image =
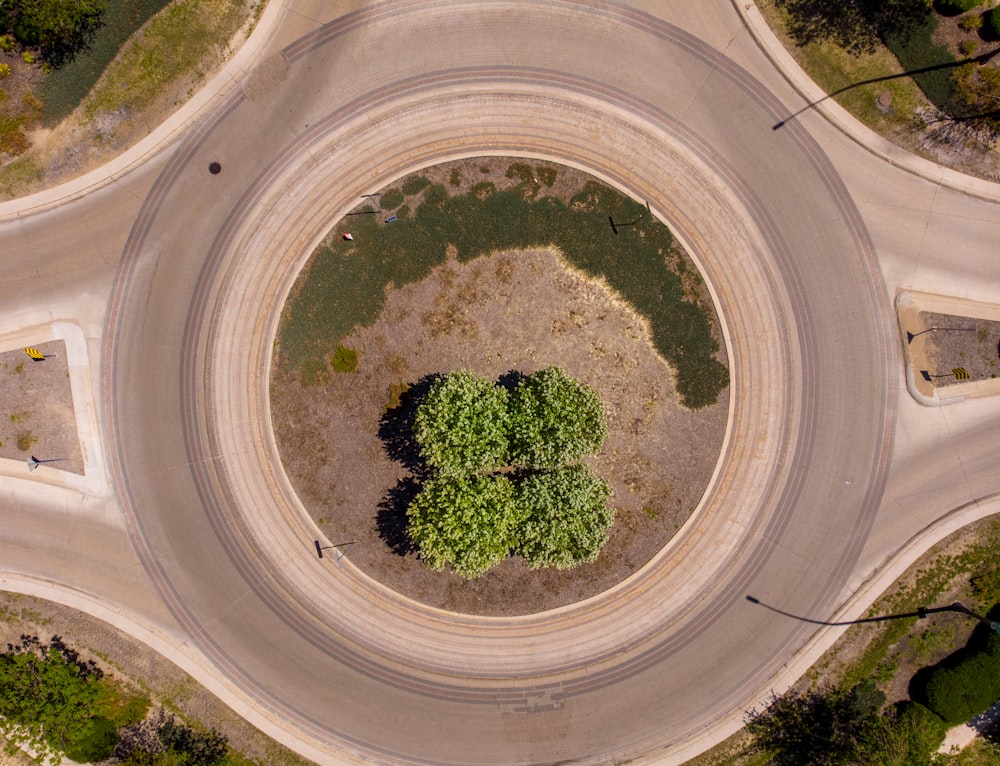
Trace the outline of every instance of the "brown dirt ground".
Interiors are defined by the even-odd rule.
[[[347,552],[352,562],[372,577],[402,594],[436,607],[470,613],[500,615],[533,613],[578,601],[608,589],[642,566],[675,534],[700,501],[719,455],[729,409],[725,392],[716,405],[693,413],[677,404],[671,370],[651,347],[644,321],[606,286],[570,269],[555,250],[497,253],[463,265],[451,257],[421,283],[389,290],[381,316],[374,326],[358,329],[342,343],[358,352],[359,366],[353,373],[332,373],[327,384],[303,386],[297,370],[272,370],[272,415],[283,464],[308,512],[332,542],[357,541]],[[408,469],[390,458],[379,436],[380,419],[400,390],[431,375],[465,367],[492,381],[512,371],[529,374],[553,363],[598,392],[606,408],[609,435],[602,451],[587,461],[611,486],[617,516],[607,544],[595,562],[569,570],[532,570],[518,557],[509,558],[480,578],[470,581],[449,572],[435,572],[423,565],[405,537],[405,505],[413,495]],[[486,157],[466,163],[462,177],[474,181]],[[558,191],[567,198],[581,187],[585,175],[579,174]],[[448,175],[453,164],[424,173],[433,179]]]
[[[26,460],[33,454],[40,459],[64,458],[51,467],[83,475],[84,470],[83,459],[76,426],[64,342],[54,341],[35,346],[44,354],[56,356],[36,363],[21,349],[0,354],[0,457],[21,460]]]
[[[931,378],[934,387],[947,387],[965,382],[996,378],[1000,372],[1000,322],[988,320],[927,312],[921,312],[918,316],[922,329],[940,328],[913,338],[912,344],[923,343],[930,375],[946,375],[946,377]],[[969,374],[968,381],[959,380],[948,374],[953,368],[964,368]]]

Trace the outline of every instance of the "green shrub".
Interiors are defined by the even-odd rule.
[[[86,734],[82,736],[71,746],[66,749],[65,755],[72,760],[81,763],[92,763],[102,761],[110,758],[118,741],[117,727],[114,722],[102,717],[94,717],[89,723]]]
[[[938,750],[946,735],[947,727],[944,721],[929,709],[917,703],[908,701],[896,706],[893,727],[898,733],[907,757],[894,761],[904,766],[914,766],[931,763],[932,754]]]
[[[524,557],[533,569],[544,567],[568,568],[594,561],[607,540],[608,531],[614,519],[614,510],[606,504],[611,494],[607,483],[597,477],[584,465],[576,465],[527,475],[517,485],[517,504],[524,518],[517,531],[514,552]]]
[[[969,654],[956,666],[945,665],[935,668],[930,672],[925,689],[927,706],[948,724],[955,725],[966,722],[995,704],[1000,697],[1000,636],[992,634],[984,650]]]
[[[401,189],[393,188],[388,190],[381,195],[380,202],[382,208],[388,210],[393,210],[403,203],[405,196]]]
[[[598,452],[607,434],[602,402],[595,391],[570,377],[559,367],[551,366],[523,379],[518,383],[511,400],[510,413],[510,440],[511,462],[522,467],[536,469],[553,469],[575,461],[585,455]]]
[[[983,25],[983,18],[981,14],[972,14],[963,18],[959,23],[960,28],[969,31],[974,31],[980,29]],[[959,45],[961,51],[966,55],[971,55],[975,50],[975,41],[966,41]],[[969,50],[964,49],[967,43],[972,43],[973,47]]]
[[[402,184],[402,192],[406,195],[413,195],[418,193],[431,184],[431,182],[426,176],[420,175],[413,175],[405,179]]]
[[[558,174],[557,169],[553,167],[540,165],[536,167],[537,172],[537,176],[546,187],[552,187],[554,184]]]
[[[9,77],[11,73],[11,69],[8,63],[0,63],[0,77]]]
[[[978,606],[982,612],[989,612],[995,605],[1000,604],[1000,567],[976,575],[970,579],[970,584]]]
[[[340,373],[347,373],[352,372],[357,368],[358,362],[358,352],[341,344],[336,347],[331,361],[331,365],[334,371]]]
[[[978,48],[978,43],[974,40],[967,40],[959,43],[959,51],[965,56],[969,57],[975,54],[975,53]],[[972,18],[980,18],[978,17],[969,17]]]
[[[989,40],[995,41],[1000,39],[1000,5],[986,12],[983,16],[983,23],[982,36]]]
[[[396,217],[401,220],[409,218],[411,211],[408,205],[401,205],[395,212]]]
[[[514,490],[511,481],[504,475],[443,475],[426,482],[420,492],[407,509],[408,531],[413,542],[418,546],[421,558],[433,569],[441,570],[448,566],[456,573],[466,578],[478,577],[506,557],[514,540],[514,533],[520,521],[519,512],[514,502]]]
[[[948,16],[953,16],[970,10],[983,4],[984,0],[934,0],[934,8],[943,15]]]
[[[458,168],[453,168],[450,173],[449,178],[449,185],[458,187],[461,183],[461,170]]]
[[[421,456],[432,466],[445,473],[454,474],[496,470],[506,464],[508,449],[508,392],[485,379],[477,378],[470,370],[460,370],[449,374],[435,382],[418,408],[414,420],[414,437],[420,449]]]

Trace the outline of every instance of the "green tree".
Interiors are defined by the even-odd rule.
[[[102,760],[110,755],[114,745],[114,737],[109,733],[106,719],[97,713],[111,692],[102,681],[103,673],[92,661],[84,661],[56,635],[49,644],[43,644],[34,636],[22,635],[19,645],[8,644],[8,651],[0,656],[0,730],[8,740],[17,745],[27,745],[42,756],[55,760],[60,753],[85,753],[89,760]]]
[[[407,510],[409,534],[423,558],[432,569],[440,570],[448,566],[459,575],[468,578],[478,577],[506,557],[512,546],[521,515],[514,501],[514,487],[505,475],[460,474],[456,475],[440,475],[427,481]]]
[[[38,48],[45,60],[54,68],[69,62],[78,52],[87,49],[94,34],[103,22],[105,0],[0,0],[0,22],[24,46]]]
[[[1000,698],[1000,636],[990,634],[984,649],[968,651],[957,664],[947,663],[932,669],[926,682],[925,691],[927,706],[947,723],[955,725],[965,722],[985,711]]]
[[[546,567],[567,568],[595,560],[607,539],[608,531],[614,517],[614,511],[607,503],[611,493],[607,483],[594,475],[587,466],[580,464],[527,475],[520,480],[517,486],[517,503],[525,517],[517,530],[517,541],[514,550],[528,561],[532,568]]]
[[[775,696],[768,707],[760,711],[751,711],[746,724],[757,746],[768,752],[775,766],[836,766],[869,761],[859,761],[860,753],[872,750],[867,745],[873,741],[874,727],[879,725],[879,710],[885,698],[870,679],[848,690],[830,689],[805,693],[790,692],[780,697]]]
[[[507,391],[486,380],[478,378],[469,370],[460,370],[449,374],[435,382],[418,408],[414,420],[414,436],[423,458],[432,466],[444,473],[453,474],[495,470],[506,463],[508,448],[508,436]]]
[[[600,449],[607,435],[607,431],[602,403],[595,391],[570,377],[560,367],[550,366],[521,380],[514,391],[511,404],[510,442],[511,462],[519,466],[537,469],[553,469],[575,461]]]

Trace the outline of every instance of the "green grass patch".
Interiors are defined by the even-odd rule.
[[[34,157],[28,156],[19,158],[0,167],[0,193],[9,197],[15,197],[25,188],[41,180],[44,171],[42,167]]]
[[[334,371],[340,373],[347,373],[352,372],[357,368],[358,362],[358,352],[341,344],[336,347],[331,361],[331,365]]]
[[[806,73],[839,104],[869,127],[882,134],[910,129],[915,108],[931,104],[913,79],[902,75],[904,70],[897,58],[887,48],[881,47],[872,54],[853,55],[829,42],[818,42],[800,46],[795,45],[784,31],[789,18],[787,12],[774,6],[774,0],[759,0],[757,5],[773,30]],[[886,112],[879,109],[876,102],[878,94],[888,92],[892,98],[891,106]]]
[[[401,205],[405,199],[405,195],[400,189],[392,188],[382,194],[380,200],[381,207],[385,210],[393,210]]]
[[[398,287],[423,280],[434,267],[444,262],[447,245],[454,246],[462,263],[499,250],[557,246],[571,265],[593,277],[601,278],[649,322],[656,351],[678,371],[677,388],[686,406],[696,409],[713,404],[729,382],[728,370],[714,357],[718,349],[707,310],[687,298],[680,276],[669,268],[665,259],[674,240],[668,228],[646,215],[646,208],[603,184],[591,182],[567,205],[555,198],[527,199],[519,189],[495,192],[482,199],[473,194],[448,197],[443,186],[424,183],[423,201],[412,216],[385,226],[373,217],[351,222],[355,241],[348,243],[332,238],[318,250],[285,309],[279,336],[281,357],[291,366],[303,370],[303,379],[316,377],[317,361],[358,326],[371,326],[383,308],[388,285]],[[610,230],[608,215],[620,221],[639,221],[617,236]],[[415,187],[417,176],[404,180],[403,191]]]
[[[417,194],[431,184],[430,180],[422,175],[413,175],[403,180],[402,187],[402,192],[406,195],[413,195]]]
[[[919,570],[912,586],[901,585],[875,603],[869,610],[866,616],[913,612],[919,607],[936,605],[942,595],[958,577],[970,581],[970,592],[975,590],[974,578],[991,571],[995,565],[996,550],[1000,549],[1000,519],[994,518],[984,524],[976,542],[958,555],[941,555]],[[886,621],[874,640],[869,643],[861,657],[844,673],[843,686],[849,687],[867,678],[889,675],[896,669],[893,646],[903,639],[917,623],[917,618]],[[927,639],[918,640],[918,651],[921,644],[927,645]]]
[[[44,82],[42,92],[44,107],[43,119],[46,125],[52,125],[68,115],[84,98],[117,54],[122,45],[152,16],[169,4],[170,0],[116,0],[107,3],[103,18],[104,23],[94,36],[90,49],[79,54],[68,64],[49,73]]]
[[[113,112],[123,108],[133,112],[151,105],[170,85],[183,76],[193,73],[200,74],[203,61],[216,49],[225,45],[245,19],[243,0],[178,0],[152,18],[141,36],[123,50],[122,54],[85,100],[85,113],[90,119],[99,112]]]
[[[930,101],[945,113],[954,114],[953,92],[951,78],[956,60],[946,45],[937,45],[932,42],[932,37],[938,26],[938,17],[932,13],[927,15],[925,22],[908,36],[888,36],[885,41],[887,47],[895,56],[904,70],[910,72],[913,79]]]

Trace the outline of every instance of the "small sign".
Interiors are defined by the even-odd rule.
[[[956,380],[969,380],[969,374],[965,368],[957,367],[952,369],[952,373]]]
[[[32,347],[27,347],[23,349],[27,355],[34,361],[44,361],[46,357],[39,349]]]

